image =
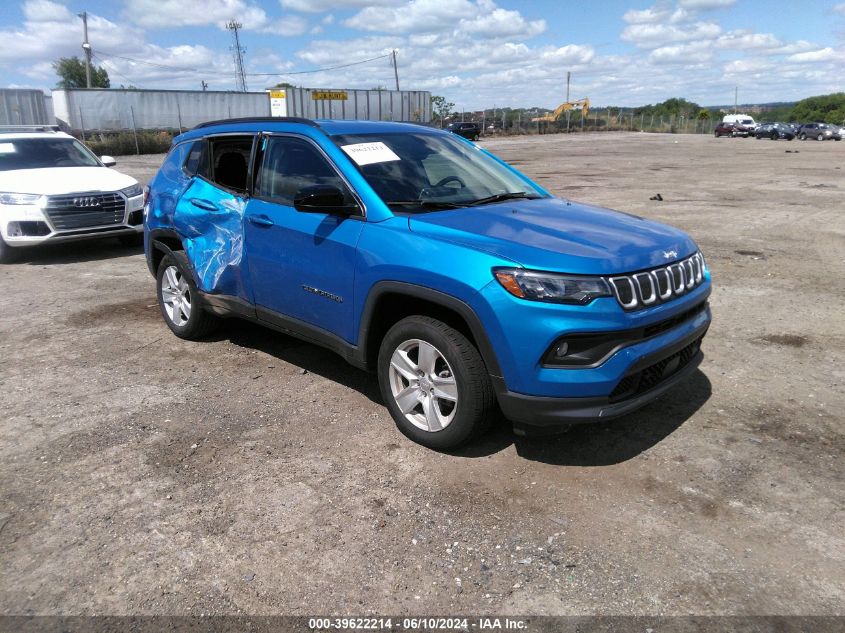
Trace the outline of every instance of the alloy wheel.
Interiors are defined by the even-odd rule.
[[[171,265],[165,269],[161,284],[161,301],[168,319],[176,326],[182,327],[190,320],[191,310],[191,298],[189,285],[180,270],[175,266]]]
[[[458,405],[458,390],[453,371],[443,354],[430,343],[419,339],[409,339],[400,344],[394,351],[390,361],[389,382],[392,395],[399,409],[409,422],[423,431],[436,432],[445,428],[453,421]]]

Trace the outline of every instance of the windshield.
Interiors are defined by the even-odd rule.
[[[395,211],[413,213],[502,201],[512,198],[537,198],[546,196],[526,179],[515,174],[482,151],[451,136],[421,132],[350,135],[337,136],[333,139],[352,159],[368,182],[385,203]]]
[[[19,138],[6,140],[0,139],[0,171],[60,167],[91,166],[100,166],[99,161],[85,146],[75,139],[63,138]]]

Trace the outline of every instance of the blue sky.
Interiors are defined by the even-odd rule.
[[[3,0],[0,10],[0,86],[50,88],[57,82],[50,62],[62,56],[81,55],[82,24],[76,13],[86,10],[89,15],[89,36],[98,64],[106,66],[114,86],[130,84],[142,88],[199,88],[201,80],[222,91],[236,88],[229,33],[222,27],[230,17],[241,21],[249,88],[258,91],[282,80],[308,87],[337,88],[393,87],[393,71],[387,58],[345,68],[297,75],[287,73],[332,67],[384,55],[397,49],[401,88],[430,90],[467,109],[496,106],[555,106],[564,99],[566,71],[573,72],[572,98],[588,96],[597,105],[641,105],[679,95],[706,105],[732,103],[735,85],[743,103],[798,99],[845,89],[845,3],[840,0],[616,0],[584,2],[541,0],[77,0]]]

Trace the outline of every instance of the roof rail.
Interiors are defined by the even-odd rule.
[[[0,125],[0,132],[45,132],[49,131],[56,132],[60,131],[60,127],[57,125]]]
[[[313,127],[321,127],[311,119],[299,117],[245,117],[243,118],[233,118],[209,121],[198,124],[192,129],[197,129],[224,124],[251,123],[298,123],[312,126]]]

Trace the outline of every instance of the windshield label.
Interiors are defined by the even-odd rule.
[[[348,156],[360,166],[377,163],[401,160],[393,151],[382,142],[373,142],[369,143],[362,143],[347,145],[341,147]]]

